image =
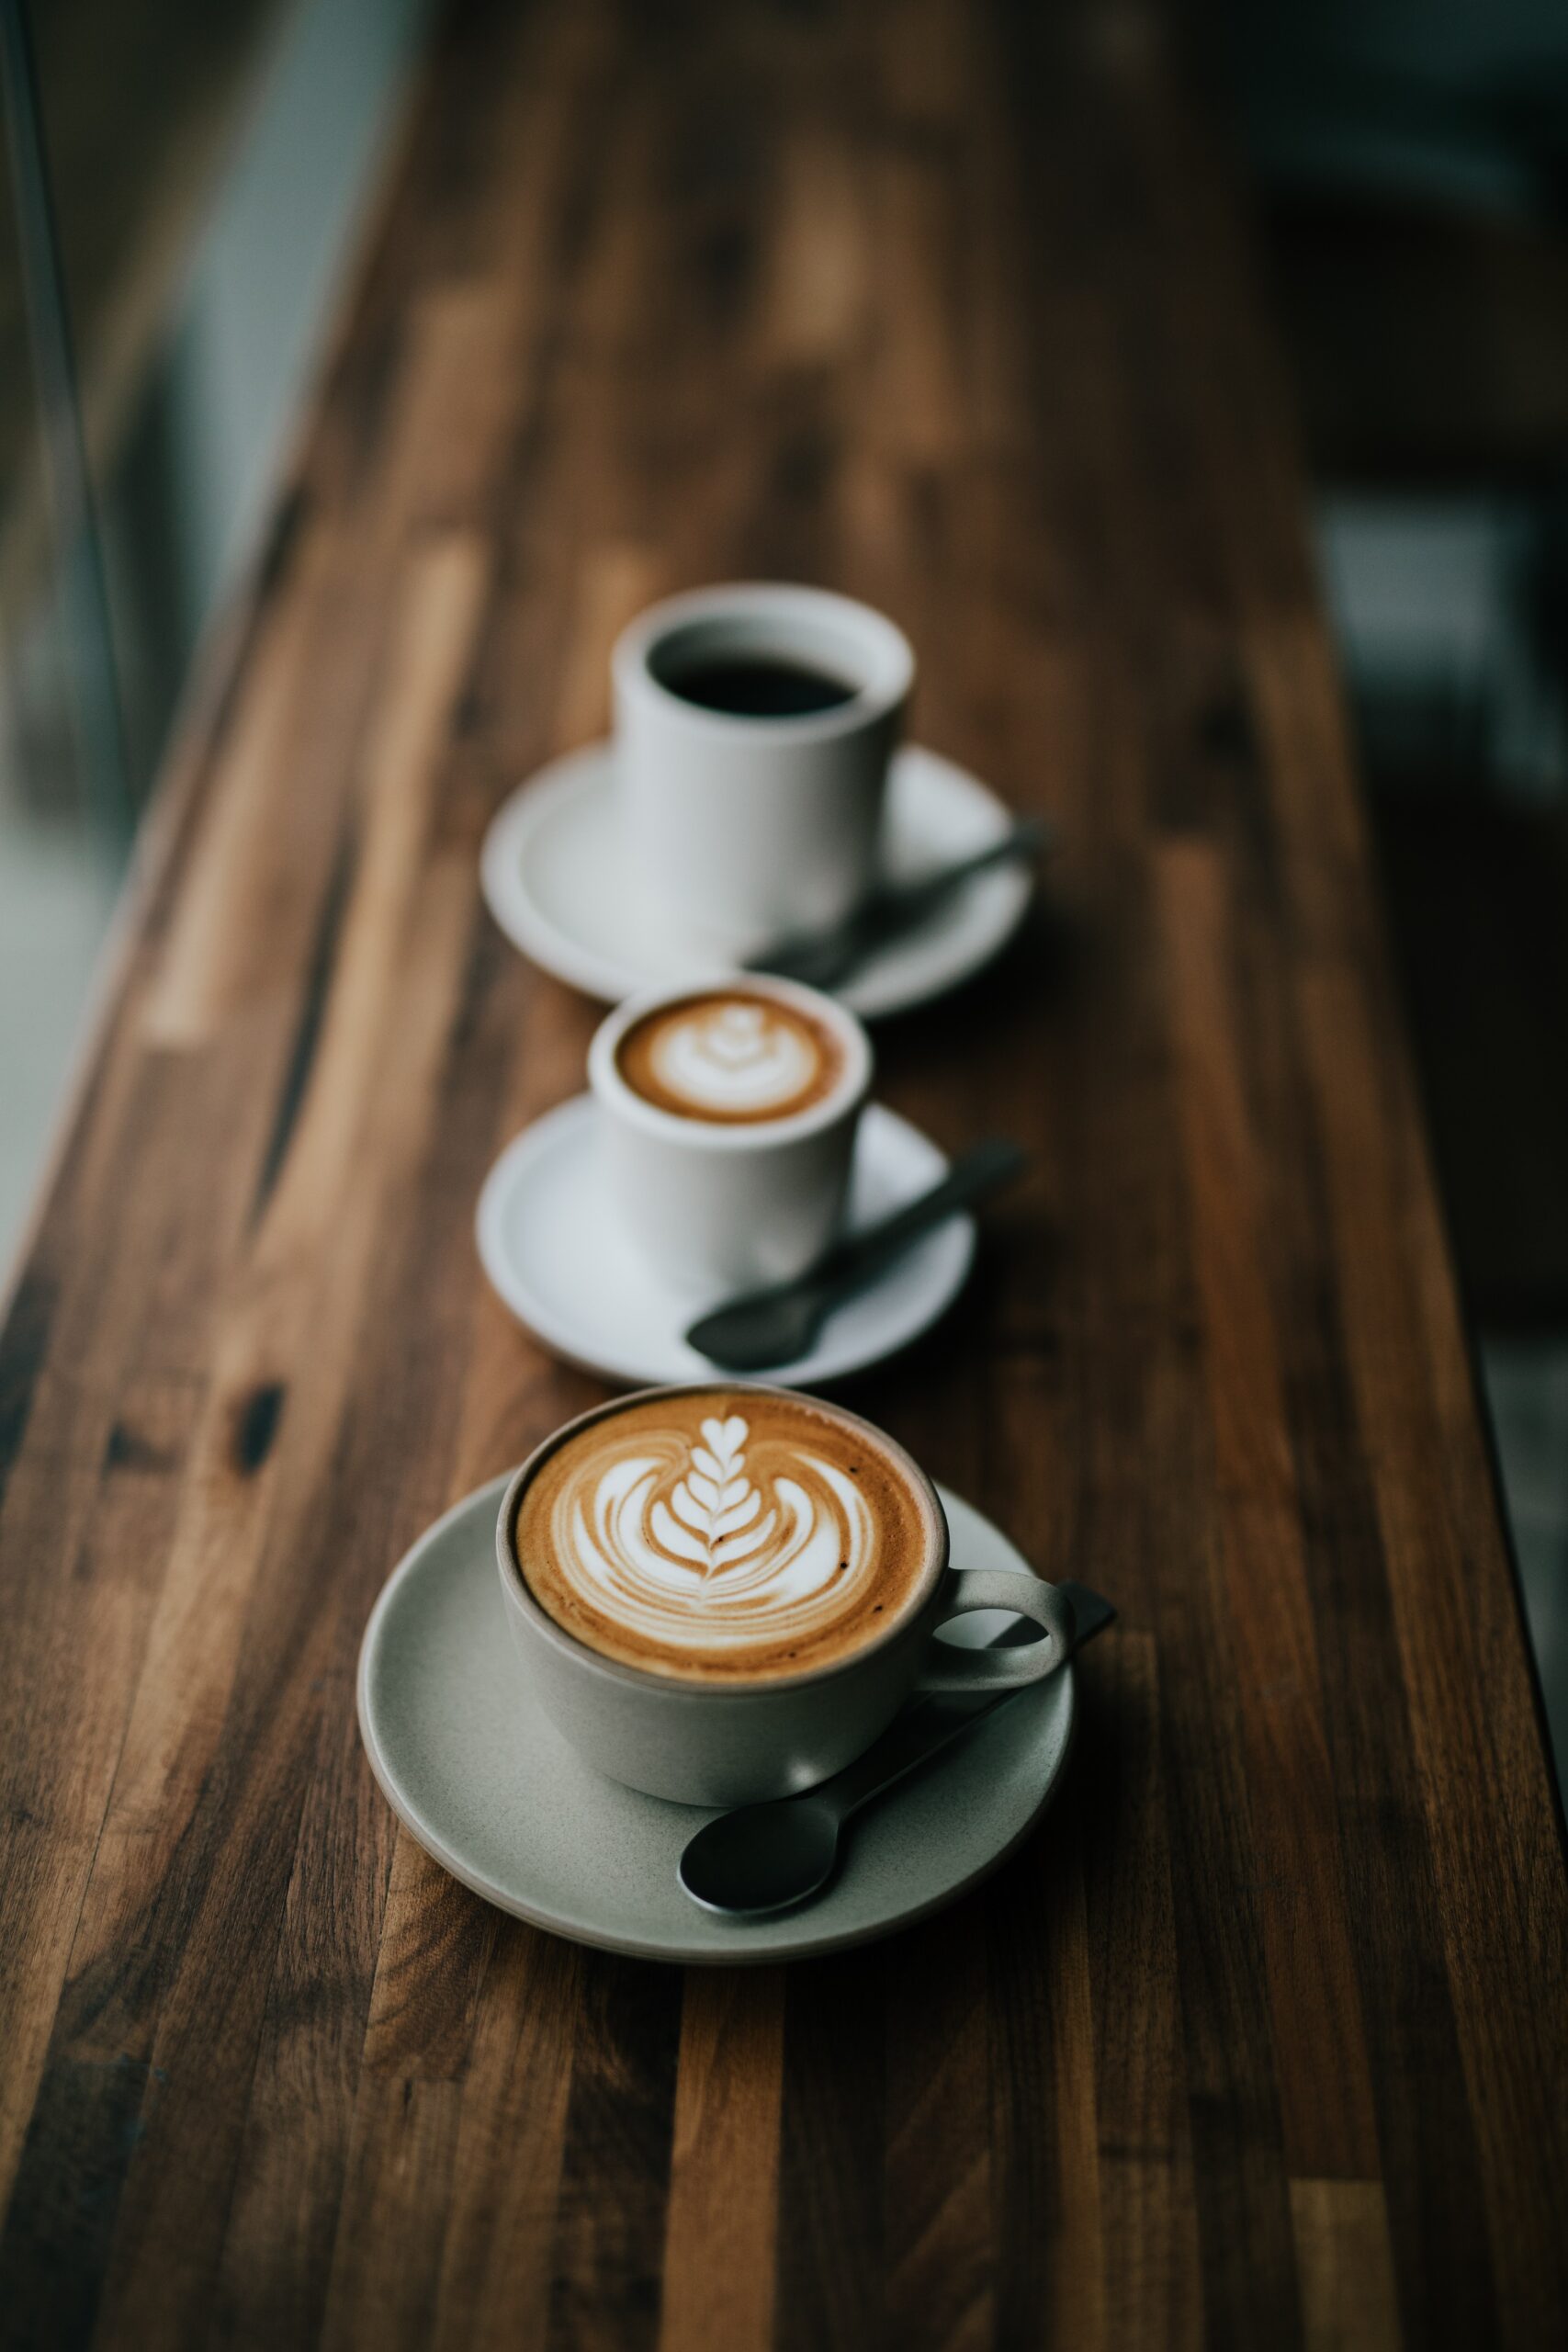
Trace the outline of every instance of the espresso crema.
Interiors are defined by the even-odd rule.
[[[791,1117],[829,1098],[840,1082],[844,1058],[838,1037],[795,1004],[768,995],[739,990],[706,990],[656,1008],[633,1023],[616,1047],[616,1068],[634,1092],[663,1112],[705,1122],[729,1124],[772,1121]]]
[[[674,1678],[737,1681],[796,1674],[832,1664],[888,1629],[929,1588],[929,1572],[945,1540],[939,1515],[924,1487],[858,1423],[804,1398],[717,1389],[653,1396],[587,1424],[548,1454],[523,1491],[513,1532],[515,1555],[532,1596],[568,1634],[613,1660]]]

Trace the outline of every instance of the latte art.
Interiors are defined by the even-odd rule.
[[[773,1109],[807,1091],[820,1064],[819,1051],[799,1027],[778,1021],[759,1003],[733,1002],[665,1026],[651,1046],[650,1065],[665,1090],[702,1107],[727,1111]]]
[[[535,1597],[571,1633],[610,1655],[663,1671],[728,1676],[798,1671],[880,1630],[911,1592],[932,1545],[931,1513],[886,1453],[861,1437],[859,1424],[793,1399],[704,1393],[656,1400],[591,1425],[547,1461],[524,1495],[517,1523],[517,1553]]]
[[[739,1415],[705,1420],[694,1448],[674,1439],[650,1451],[637,1444],[605,1467],[595,1463],[568,1491],[566,1525],[557,1527],[574,1568],[618,1621],[649,1639],[679,1637],[683,1647],[711,1651],[750,1641],[759,1615],[766,1613],[776,1634],[809,1630],[822,1614],[823,1597],[840,1577],[846,1599],[863,1582],[874,1550],[869,1514],[852,1480],[818,1456],[802,1451],[761,1490],[748,1472],[745,1450],[750,1426]]]
[[[787,1117],[826,1098],[838,1080],[842,1058],[835,1037],[795,1005],[766,994],[709,992],[660,1007],[629,1028],[616,1053],[621,1074],[635,1091],[659,1107],[684,1116],[719,1122],[744,1122]]]

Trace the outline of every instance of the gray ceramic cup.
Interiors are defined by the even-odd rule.
[[[887,1628],[850,1655],[818,1669],[739,1686],[664,1677],[613,1660],[573,1638],[541,1607],[530,1590],[513,1540],[522,1494],[547,1458],[570,1435],[651,1397],[712,1391],[781,1396],[790,1393],[761,1384],[706,1380],[622,1396],[585,1413],[553,1434],[520,1467],[507,1487],[497,1521],[497,1558],[508,1623],[535,1697],[567,1740],[591,1763],[613,1779],[650,1794],[694,1805],[724,1808],[785,1796],[807,1788],[847,1765],[876,1738],[912,1693],[997,1692],[1041,1680],[1061,1664],[1074,1641],[1071,1604],[1052,1586],[1006,1572],[966,1572],[950,1563],[947,1523],[933,1486],[903,1448],[863,1419],[813,1397],[812,1405],[861,1430],[899,1466],[929,1508],[932,1537],[911,1605]],[[974,1650],[933,1641],[941,1623],[975,1610],[1004,1610],[1033,1619],[1044,1638],[1018,1646]]]

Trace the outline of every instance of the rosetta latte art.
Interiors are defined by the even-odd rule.
[[[695,1441],[672,1431],[636,1428],[619,1443],[593,1448],[555,1497],[552,1532],[557,1566],[579,1597],[642,1641],[715,1657],[766,1640],[784,1644],[807,1639],[856,1606],[877,1566],[874,1519],[852,1476],[794,1441],[763,1438],[753,1449],[746,1418],[705,1418]]]
[[[653,1393],[587,1419],[545,1453],[521,1496],[512,1532],[516,1562],[535,1600],[570,1636],[634,1668],[731,1683],[805,1672],[833,1662],[893,1628],[932,1585],[944,1539],[939,1514],[913,1467],[856,1419],[785,1391],[693,1388]]]
[[[791,1102],[812,1087],[822,1059],[806,1025],[778,1017],[769,1006],[754,1001],[721,1001],[694,1008],[687,1016],[670,1021],[658,1034],[650,1054],[652,1071],[668,1093],[703,1110],[755,1113]]]

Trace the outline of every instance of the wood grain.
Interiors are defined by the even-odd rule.
[[[660,2346],[714,2343],[741,2352],[773,2343],[784,1986],[782,1972],[689,1971],[684,1987],[662,2278]]]
[[[1552,2346],[1568,2339],[1568,1921],[1562,1832],[1309,556],[1295,441],[1238,199],[1158,12],[1136,4],[616,6],[612,0],[475,1],[448,17],[251,593],[229,628],[156,811],[116,990],[0,1336],[0,1551],[7,1603],[0,1747],[0,2339],[21,2346]],[[753,1978],[680,1973],[577,1949],[484,1910],[394,1827],[357,1747],[356,1643],[379,1582],[422,1526],[603,1392],[542,1355],[485,1290],[470,1241],[474,1197],[502,1143],[579,1085],[594,1012],[513,956],[479,902],[485,823],[522,773],[604,728],[606,648],[626,615],[668,587],[773,571],[831,582],[893,612],[920,648],[919,733],[1060,828],[1050,902],[993,972],[878,1039],[882,1092],[948,1146],[1001,1128],[1033,1155],[944,1329],[847,1392],[1056,1574],[1110,1590],[1122,1623],[1084,1662],[1079,1747],[1052,1815],[983,1891],[884,1948]]]

